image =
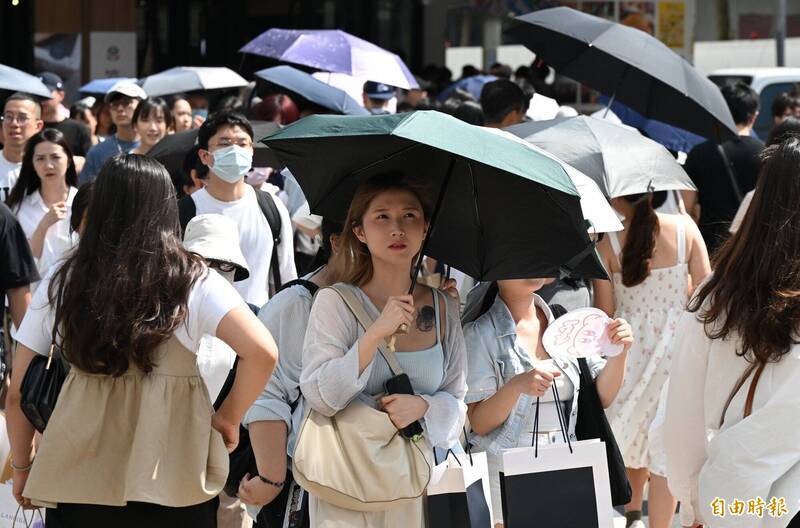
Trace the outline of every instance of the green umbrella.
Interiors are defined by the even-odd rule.
[[[485,280],[572,275],[590,278],[607,278],[607,274],[589,238],[581,210],[579,194],[572,181],[558,161],[541,153],[525,141],[505,132],[471,125],[437,111],[421,111],[412,113],[374,116],[348,116],[316,115],[305,118],[262,140],[287,166],[299,183],[314,213],[340,221],[344,220],[355,190],[362,181],[379,172],[399,171],[425,181],[437,194],[428,237],[423,245],[422,253],[442,261],[475,278]]]

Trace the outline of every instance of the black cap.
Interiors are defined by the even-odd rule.
[[[49,90],[54,91],[54,90],[63,91],[64,87],[62,78],[58,75],[52,72],[41,72],[39,75],[40,80],[42,81]]]
[[[386,84],[372,81],[367,81],[364,85],[363,89],[368,98],[373,99],[388,100],[395,96],[395,88]]]

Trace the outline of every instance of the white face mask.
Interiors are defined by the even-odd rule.
[[[217,150],[213,152],[214,164],[211,170],[219,177],[223,180],[229,183],[235,183],[242,179],[251,169],[253,160],[253,151],[234,144]]]

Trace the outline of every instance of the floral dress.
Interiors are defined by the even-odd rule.
[[[614,295],[616,307],[615,317],[624,318],[631,324],[636,338],[628,354],[623,385],[613,403],[606,412],[625,462],[625,466],[631,468],[650,468],[652,458],[663,458],[660,452],[651,453],[649,431],[652,422],[655,417],[663,387],[667,384],[672,353],[672,343],[678,321],[687,302],[688,284],[688,266],[686,261],[685,226],[680,221],[677,232],[678,263],[669,267],[652,269],[649,276],[640,284],[630,287],[623,285],[621,273],[613,273]],[[621,255],[622,249],[615,233],[609,233],[611,244],[618,259]]]

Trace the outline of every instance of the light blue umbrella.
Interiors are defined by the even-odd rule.
[[[51,92],[38,77],[29,74],[17,69],[4,65],[0,64],[0,90],[6,90],[16,92],[24,92],[29,94],[43,97],[48,99],[51,98]]]
[[[110,91],[118,82],[137,82],[137,78],[119,77],[111,77],[113,78],[95,79],[80,87],[79,92],[86,94],[91,94],[104,95],[110,92]]]
[[[286,93],[294,99],[299,97],[300,101],[296,100],[299,105],[303,99],[339,114],[350,115],[368,115],[368,111],[362,107],[344,91],[320,81],[309,74],[287,65],[282,65],[261,70],[255,73],[256,76],[279,88],[279,91]]]

